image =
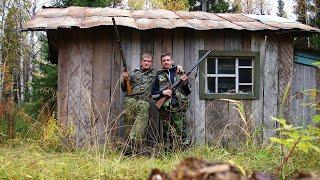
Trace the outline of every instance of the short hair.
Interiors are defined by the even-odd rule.
[[[142,60],[145,58],[150,58],[152,61],[153,59],[152,55],[148,53],[144,53],[141,57],[141,61]]]
[[[171,54],[168,52],[166,53],[161,54],[161,56],[160,60],[162,60],[163,57],[168,56],[171,58]]]

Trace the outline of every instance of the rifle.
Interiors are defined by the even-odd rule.
[[[193,69],[197,67],[211,52],[211,50],[208,50],[207,53],[202,56],[191,68],[185,75],[189,76]],[[171,85],[169,85],[163,89],[171,89],[173,91],[177,90],[176,89],[181,83],[182,82],[180,78],[179,80],[175,82]],[[164,96],[161,98],[155,103],[157,108],[160,109],[165,102],[168,98],[168,96]]]
[[[115,36],[116,37],[116,41],[117,41],[120,52],[122,62],[123,66],[123,70],[124,72],[128,72],[126,61],[123,50],[121,46],[120,36],[117,28],[117,25],[116,25],[114,17],[112,17],[113,24]],[[130,95],[132,92],[132,85],[130,83],[130,77],[125,77],[124,80],[125,86],[126,84],[126,89],[127,95]]]

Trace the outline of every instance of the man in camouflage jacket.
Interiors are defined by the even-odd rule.
[[[142,144],[148,122],[149,117],[148,112],[150,107],[149,102],[151,94],[151,87],[156,77],[156,73],[152,66],[153,66],[153,60],[151,54],[143,54],[140,61],[140,67],[129,73],[125,72],[122,73],[121,86],[122,91],[126,93],[124,105],[125,111],[125,133],[129,140],[130,146],[128,151],[138,151]],[[127,89],[125,81],[126,77],[129,77],[132,88],[131,94],[127,94]]]
[[[153,99],[158,100],[164,96],[168,97],[167,101],[164,103],[160,110],[160,119],[163,123],[163,139],[166,147],[172,149],[178,148],[182,146],[187,146],[189,143],[186,131],[186,122],[185,113],[188,107],[188,96],[191,92],[190,84],[188,82],[188,77],[178,70],[177,66],[174,66],[170,53],[165,54],[161,55],[161,62],[163,69],[158,72],[151,91],[152,97]],[[173,93],[170,89],[166,89],[167,86],[172,84],[180,79],[183,81]]]

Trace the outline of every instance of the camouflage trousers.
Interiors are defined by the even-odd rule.
[[[146,128],[148,121],[148,116],[149,106],[150,108],[149,102],[142,100],[138,100],[134,98],[128,97],[127,98],[126,96],[124,105],[125,111],[125,117],[124,121],[125,125],[125,129],[126,137],[127,137],[131,140],[139,141],[143,140],[145,134]]]
[[[189,146],[189,142],[186,130],[186,119],[185,112],[169,112],[161,108],[160,113],[160,119],[163,123],[163,141],[166,148],[173,149]]]

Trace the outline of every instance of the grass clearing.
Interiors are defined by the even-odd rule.
[[[146,179],[152,168],[157,168],[167,171],[173,169],[176,164],[186,157],[200,157],[209,160],[221,161],[233,163],[248,175],[253,171],[274,172],[276,168],[280,163],[281,151],[277,148],[262,148],[252,147],[229,151],[222,148],[205,146],[201,147],[193,148],[183,152],[168,154],[163,154],[158,157],[125,157],[116,152],[108,152],[104,154],[92,151],[87,151],[67,152],[61,153],[49,151],[41,148],[34,143],[30,142],[26,143],[1,145],[0,150],[0,179],[70,179]],[[298,171],[304,171],[320,173],[320,154],[311,151],[307,153],[295,152],[292,158],[284,169],[284,173],[286,177],[290,177]]]

